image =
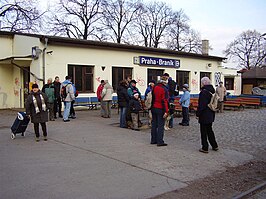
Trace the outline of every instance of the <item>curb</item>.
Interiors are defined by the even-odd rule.
[[[241,194],[238,195],[233,197],[232,199],[241,199],[250,194],[258,190],[266,187],[266,181],[262,183],[246,191],[241,193]]]

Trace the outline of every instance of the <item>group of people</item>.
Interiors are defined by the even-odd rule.
[[[71,76],[66,76],[64,82],[60,83],[59,77],[56,75],[54,82],[50,77],[40,91],[37,84],[32,84],[32,90],[27,99],[26,106],[26,115],[31,118],[31,121],[34,125],[34,129],[37,143],[40,139],[39,126],[40,123],[43,132],[44,140],[47,141],[47,132],[46,123],[49,119],[53,121],[58,117],[63,118],[63,122],[69,122],[70,117],[75,119],[75,112],[73,106],[77,92],[75,86],[71,81]],[[179,89],[177,85],[166,72],[158,81],[152,80],[149,83],[144,96],[145,104],[149,111],[149,123],[151,127],[151,139],[150,144],[155,144],[158,146],[168,146],[164,141],[164,126],[167,119],[169,123],[169,128],[173,128],[173,115],[171,109]],[[209,143],[213,150],[217,151],[218,147],[212,127],[215,117],[215,111],[212,111],[208,106],[212,97],[215,92],[220,96],[219,105],[220,112],[223,112],[223,105],[226,95],[226,90],[221,82],[215,91],[208,76],[201,79],[201,90],[199,95],[198,106],[196,113],[196,117],[200,125],[201,141],[202,146],[199,151],[204,153],[208,153]],[[138,131],[141,124],[139,116],[139,112],[143,107],[143,103],[141,103],[141,94],[139,90],[136,86],[137,82],[128,76],[125,80],[120,81],[117,90],[118,101],[120,117],[120,128],[129,128]],[[112,95],[114,91],[108,80],[102,80],[97,90],[97,96],[101,106],[101,116],[104,118],[111,118]],[[182,112],[183,118],[179,125],[185,126],[189,126],[189,115],[190,93],[188,84],[183,84],[183,94],[178,102],[182,105]],[[64,114],[61,113],[61,106],[62,100],[64,103]],[[65,94],[61,94],[64,90]]]
[[[47,84],[44,84],[43,88],[40,91],[38,84],[34,83],[32,86],[32,90],[28,96],[26,103],[26,115],[31,118],[31,122],[34,124],[34,130],[37,142],[41,141],[40,140],[39,125],[40,124],[43,132],[44,140],[47,141],[47,133],[46,122],[51,121],[55,121],[57,118],[57,112],[59,118],[63,118],[63,122],[70,122],[69,118],[76,119],[75,112],[74,107],[73,107],[77,93],[75,86],[71,81],[71,76],[65,76],[65,81],[61,83],[59,78],[60,77],[56,76],[53,82],[51,77],[47,80]],[[64,102],[64,109],[63,116],[61,111],[62,107],[62,102]],[[64,91],[65,95],[61,93]]]

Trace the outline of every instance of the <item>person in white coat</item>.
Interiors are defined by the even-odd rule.
[[[109,84],[108,80],[106,80],[104,81],[105,85],[104,83],[104,88],[103,88],[101,96],[103,104],[103,113],[102,117],[105,118],[110,118],[111,116],[111,109],[112,101],[113,87]]]

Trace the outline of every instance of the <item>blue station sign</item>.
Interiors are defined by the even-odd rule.
[[[139,56],[139,65],[156,66],[166,67],[170,67],[179,68],[180,66],[180,60],[174,59],[161,58],[153,57]]]

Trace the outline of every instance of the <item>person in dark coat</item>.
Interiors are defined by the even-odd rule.
[[[55,91],[55,95],[54,108],[54,118],[57,119],[57,116],[56,115],[58,111],[58,116],[61,118],[63,118],[61,110],[62,108],[62,102],[60,92],[61,84],[58,76],[56,76],[54,82],[53,81]]]
[[[215,92],[215,90],[211,83],[210,79],[207,77],[203,77],[201,80],[201,87],[202,85],[201,91],[199,95],[198,108],[196,114],[197,117],[200,124],[201,141],[202,147],[199,151],[204,153],[208,153],[208,140],[212,148],[212,149],[216,151],[218,150],[218,146],[215,137],[212,127],[212,123],[214,122],[215,118],[215,112],[211,110],[208,106],[210,102],[212,96]]]
[[[132,121],[133,125],[132,130],[139,131],[140,131],[139,127],[138,122],[139,111],[141,110],[141,105],[139,97],[139,93],[137,92],[136,91],[133,95],[133,99],[132,97],[129,102],[129,106],[131,114]]]
[[[47,142],[47,133],[46,122],[48,122],[48,108],[47,106],[48,102],[48,98],[46,94],[40,91],[37,84],[33,84],[32,86],[32,90],[27,99],[26,106],[26,115],[31,118],[31,121],[34,125],[34,129],[36,137],[36,141],[39,142],[40,133],[39,132],[39,124],[41,124],[42,129],[45,142],[46,140]]]
[[[123,128],[127,128],[126,118],[127,114],[128,104],[129,106],[129,100],[130,100],[129,96],[127,92],[127,87],[128,89],[127,82],[124,80],[121,80],[117,89],[118,103],[120,111],[120,127]]]

